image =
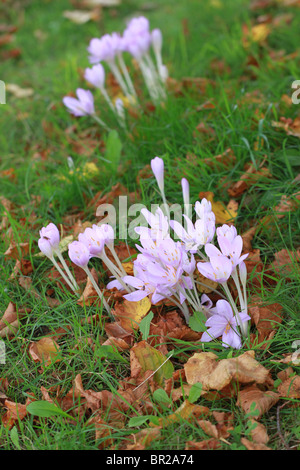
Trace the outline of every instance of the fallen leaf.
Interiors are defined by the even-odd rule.
[[[279,385],[277,390],[281,397],[295,399],[299,399],[300,397],[300,376],[296,375],[288,378],[284,382]]]
[[[26,405],[25,403],[25,405],[18,403],[13,402],[9,400],[5,400],[4,405],[4,406],[7,410],[5,414],[2,417],[2,423],[6,428],[11,429],[19,420],[23,420],[27,414]]]
[[[258,411],[258,416],[255,418],[258,419],[278,402],[281,396],[277,393],[272,391],[263,391],[259,389],[256,385],[252,385],[242,390],[238,393],[237,406],[241,407],[245,413],[249,413],[252,408],[254,403],[254,409]]]
[[[179,408],[173,413],[169,415],[162,417],[158,419],[159,425],[164,428],[174,423],[179,422],[182,420],[188,421],[192,419],[198,418],[200,416],[207,416],[210,412],[208,407],[197,405],[191,403],[186,399]],[[156,426],[152,423],[150,423],[150,427]]]
[[[256,327],[258,334],[258,342],[262,342],[269,337],[272,332],[277,330],[282,321],[283,308],[280,304],[276,303],[264,305],[262,299],[257,296],[253,296],[250,303],[248,307],[249,314]]]
[[[249,350],[237,357],[233,358],[218,360],[218,356],[210,352],[204,353],[195,353],[187,362],[184,366],[187,382],[189,384],[201,383],[203,390],[221,390],[233,381],[243,384],[253,383],[265,383],[269,375],[269,371],[255,360],[255,351]]]
[[[251,425],[251,429],[250,434],[252,439],[255,444],[267,444],[269,440],[269,438],[266,427],[261,423],[255,420],[256,419],[251,419],[250,421]]]
[[[33,96],[34,92],[33,88],[22,88],[18,85],[16,84],[6,83],[6,91],[10,92],[11,93],[17,98],[27,98]]]
[[[31,342],[29,346],[29,350],[28,351],[30,355],[34,362],[39,362],[45,365],[46,367],[52,364],[61,360],[60,355],[60,350],[59,346],[53,339],[48,337],[45,337],[36,342]]]
[[[139,301],[129,301],[125,299],[122,303],[118,302],[116,303],[112,312],[114,316],[120,323],[123,328],[128,331],[132,331],[137,330],[141,321],[144,317],[150,310],[152,305],[148,297],[146,297]]]
[[[98,21],[100,17],[100,12],[96,9],[91,11],[87,10],[77,10],[65,11],[63,12],[63,16],[71,21],[76,24],[82,24],[86,23],[91,20],[96,21]]]
[[[241,442],[247,449],[248,450],[256,450],[254,451],[263,450],[273,450],[263,444],[259,444],[251,441],[243,437],[241,438]]]
[[[154,381],[161,385],[163,384],[166,379],[171,378],[174,370],[174,368],[170,360],[166,360],[167,358],[159,351],[153,347],[149,345],[146,341],[142,341],[135,344],[131,349],[130,353],[131,373],[131,377],[136,378],[143,373],[151,371],[152,372],[156,371],[153,377]]]
[[[219,440],[217,439],[211,438],[213,439],[204,440],[199,442],[195,441],[187,441],[186,443],[185,450],[215,450],[220,448],[221,444]]]

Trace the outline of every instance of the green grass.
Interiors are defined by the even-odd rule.
[[[119,381],[130,375],[129,354],[125,353],[121,362],[117,355],[108,361],[101,360],[101,344],[107,337],[104,329],[106,317],[96,324],[88,324],[86,318],[99,313],[96,307],[79,307],[76,298],[63,291],[47,278],[50,262],[32,255],[37,253],[38,230],[48,221],[64,225],[66,215],[82,213],[80,219],[94,221],[94,214],[86,205],[99,190],[105,194],[119,181],[131,191],[140,190],[143,204],[160,202],[153,178],[143,180],[138,188],[136,181],[137,174],[157,155],[164,156],[166,171],[166,196],[172,202],[181,202],[180,178],[185,175],[190,183],[192,201],[196,202],[200,191],[213,191],[215,199],[228,203],[227,183],[238,181],[246,163],[251,162],[258,167],[264,160],[273,178],[262,178],[240,197],[236,225],[240,234],[264,217],[273,214],[283,195],[289,196],[299,191],[299,183],[293,181],[300,171],[300,140],[272,127],[272,121],[279,121],[281,116],[293,118],[299,115],[299,105],[286,106],[280,101],[283,94],[291,95],[291,82],[298,78],[299,57],[280,62],[273,59],[270,50],[285,50],[285,56],[299,50],[298,31],[300,12],[297,8],[272,7],[256,12],[249,11],[249,1],[229,0],[217,2],[196,1],[176,2],[164,0],[153,2],[149,11],[143,1],[124,1],[114,15],[110,9],[105,9],[99,21],[77,26],[62,16],[63,12],[72,8],[67,0],[56,2],[31,0],[22,7],[1,5],[6,23],[19,25],[12,45],[22,50],[20,58],[2,62],[0,80],[34,89],[34,96],[20,100],[7,92],[7,104],[0,107],[0,171],[15,168],[15,180],[0,176],[0,195],[13,202],[13,210],[9,217],[10,230],[2,231],[0,239],[0,312],[4,313],[10,300],[20,309],[25,306],[32,310],[22,321],[14,339],[6,340],[7,364],[0,366],[0,377],[9,379],[9,387],[6,393],[11,401],[23,403],[30,394],[41,400],[40,388],[59,387],[66,393],[71,389],[75,376],[81,373],[85,389],[100,391],[118,387]],[[147,15],[152,28],[159,27],[164,35],[163,56],[172,78],[201,77],[212,80],[203,94],[186,89],[180,97],[170,93],[164,106],[130,121],[131,141],[122,130],[118,129],[122,145],[122,171],[103,173],[104,150],[101,144],[89,153],[89,140],[86,151],[78,151],[74,144],[86,129],[91,139],[106,141],[106,135],[87,118],[73,119],[62,105],[63,96],[86,84],[80,74],[88,64],[86,48],[90,39],[115,30],[123,31],[127,19],[138,14]],[[17,425],[17,441],[3,425],[0,429],[0,447],[6,449],[96,449],[105,438],[95,442],[93,429],[79,419],[75,424],[60,417],[36,420],[30,415]],[[293,352],[292,342],[300,339],[299,312],[300,278],[296,264],[293,273],[275,278],[270,289],[251,285],[251,295],[257,290],[267,303],[279,302],[284,308],[284,320],[273,338],[269,350],[256,349],[256,358],[275,375],[287,365],[271,362]],[[260,250],[262,261],[266,267],[274,258],[274,254],[284,248],[292,250],[300,246],[299,207],[269,227],[262,227],[253,240],[253,248]],[[15,261],[5,259],[4,254],[11,242],[30,242],[33,264],[32,285],[40,294],[39,300],[9,278]],[[242,43],[242,24],[250,25],[262,13],[278,14],[293,12],[292,22],[272,31],[264,47],[255,43],[247,50]],[[62,326],[71,328],[59,341],[62,353],[61,360],[41,371],[28,355],[28,345]],[[162,439],[151,443],[151,449],[184,449],[187,440],[200,441],[209,437],[194,422],[183,421],[163,430]],[[210,402],[202,399],[198,402],[216,411],[234,412],[235,429],[231,437],[220,444],[223,449],[242,449],[240,438],[247,435],[249,423],[233,399]],[[281,431],[287,446],[300,448],[299,408],[285,407],[280,412]],[[277,429],[276,407],[261,417],[270,435],[269,446],[274,449],[285,448]],[[233,149],[236,161],[232,168],[221,167],[211,168],[204,164],[204,159],[222,153],[229,147]],[[101,171],[95,178],[80,178],[77,173],[70,177],[67,156],[72,156],[76,168],[80,169],[89,161],[94,161]],[[127,426],[113,430],[114,445],[118,450],[130,435],[140,429]],[[199,350],[199,346],[178,343],[174,360],[177,367],[181,367],[180,354],[184,351],[189,355]],[[201,121],[216,132],[211,139],[195,134],[195,129]],[[222,60],[229,69],[223,74],[210,67],[212,60]],[[216,352],[220,358],[227,358],[228,351],[207,343],[204,350]],[[247,94],[259,90],[261,102],[242,103]],[[53,289],[52,297],[60,300],[59,306],[50,307],[46,298],[48,288]],[[154,403],[155,414],[165,417],[170,411]],[[113,126],[113,117],[103,108],[101,115]],[[214,109],[198,109],[205,101],[213,101]],[[249,55],[256,59],[258,67],[247,65]],[[192,154],[196,155],[196,165],[185,157]],[[263,138],[263,146],[255,147],[259,138]],[[189,33],[184,35],[184,21]]]

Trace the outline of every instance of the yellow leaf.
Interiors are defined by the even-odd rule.
[[[144,316],[149,312],[151,307],[151,303],[148,297],[145,297],[144,299],[135,302],[126,300],[124,302],[116,304],[113,313],[116,318],[120,321],[122,327],[128,331],[130,331],[138,329],[140,323]]]
[[[220,201],[214,201],[214,194],[209,191],[207,192],[203,192],[199,194],[199,198],[205,198],[212,203],[212,210],[216,217],[216,223],[218,224],[233,223],[238,213],[237,209],[237,205],[236,201],[231,200],[227,206],[227,207]]]
[[[141,372],[154,371],[158,370],[153,376],[154,380],[161,385],[162,385],[165,379],[171,378],[174,371],[174,368],[169,359],[158,350],[151,346],[145,341],[141,341],[133,346],[130,351],[131,373],[132,377],[139,376]]]

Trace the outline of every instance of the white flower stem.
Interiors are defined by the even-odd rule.
[[[241,309],[244,311],[246,308],[245,300],[243,294],[241,290],[240,284],[236,269],[232,272],[232,277],[234,281],[238,292],[240,304],[241,305]]]
[[[244,325],[244,324],[241,320],[239,313],[233,298],[228,287],[227,282],[223,282],[225,283],[221,283],[227,296],[230,303],[238,320],[238,322],[237,322],[243,336],[247,336],[247,325]]]
[[[127,274],[114,248],[113,244],[109,245],[107,245],[107,246],[112,254],[117,264],[120,269],[120,273],[125,276],[127,275]]]
[[[112,131],[111,130],[99,117],[94,114],[91,114],[91,117],[102,127],[108,131]]]
[[[118,57],[119,63],[124,76],[127,83],[127,85],[131,93],[134,97],[137,97],[137,93],[136,92],[129,74],[125,63],[123,57],[121,53],[117,55],[119,56]]]
[[[75,279],[65,261],[59,249],[58,248],[55,252],[63,266],[70,280],[74,287],[75,291],[79,291],[79,287]]]
[[[128,91],[127,85],[126,84],[120,72],[118,67],[114,61],[110,61],[109,64],[109,66],[112,72],[119,84],[122,90],[126,97],[128,97],[130,100],[130,94]]]
[[[104,87],[101,87],[100,90],[101,93],[109,106],[114,113],[116,112],[115,108],[107,92]]]
[[[110,312],[110,308],[104,296],[96,282],[91,272],[87,266],[85,269],[85,271],[89,278],[98,295],[100,299],[103,304],[104,308],[106,309],[109,314]]]
[[[50,259],[54,265],[55,267],[66,282],[71,289],[72,289],[75,294],[77,290],[75,288],[71,282],[62,270],[55,259],[53,255]]]
[[[98,255],[98,256],[105,264],[111,272],[113,275],[120,283],[128,293],[131,293],[132,292],[131,288],[128,287],[122,279],[123,274],[119,271],[119,270],[109,259],[103,250],[101,254]]]

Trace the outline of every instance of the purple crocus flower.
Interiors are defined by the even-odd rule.
[[[83,90],[85,89],[77,88],[76,92],[78,99],[72,97],[66,96],[63,99],[63,103],[68,109],[70,113],[76,116],[94,115],[95,113],[94,105],[94,101],[92,93],[88,90]]]
[[[47,226],[42,228],[39,233],[41,238],[47,240],[51,246],[51,247],[55,249],[59,247],[60,236],[59,231],[57,227],[54,223],[49,223]]]
[[[86,68],[85,70],[84,77],[87,81],[97,88],[101,90],[104,88],[105,78],[105,70],[101,63],[93,65],[94,66],[90,68]]]
[[[78,241],[74,241],[68,245],[68,253],[70,258],[73,263],[82,268],[85,270],[87,268],[90,257],[90,252],[89,250],[85,244]]]
[[[101,237],[99,233],[93,228],[86,228],[84,232],[79,234],[78,238],[79,242],[85,245],[89,251],[91,257],[92,256],[96,256],[103,252],[104,244],[104,237]]]
[[[214,314],[207,320],[205,325],[208,327],[208,330],[202,334],[201,342],[208,342],[221,336],[222,334],[222,344],[225,348],[230,346],[237,349],[241,349],[242,343],[241,338],[238,330],[241,325],[239,321],[240,320],[242,324],[250,320],[250,316],[243,312],[239,313],[239,319],[235,316],[229,303],[225,300],[218,300],[215,307],[209,311]]]
[[[214,256],[226,256],[231,261],[233,268],[234,268],[241,263],[247,258],[248,254],[243,255],[241,256],[242,251],[243,243],[242,237],[237,234],[235,227],[230,227],[226,225],[217,229],[217,235],[218,243],[220,247],[221,251],[211,244],[207,244],[205,250],[209,257]]]
[[[216,256],[211,256],[209,262],[201,262],[197,263],[197,267],[200,273],[207,278],[213,281],[221,283],[225,283],[229,278],[232,272],[233,268],[231,261],[225,256],[220,255]],[[205,250],[207,246],[206,244]]]
[[[140,237],[147,238],[154,240],[161,240],[166,238],[170,238],[169,231],[169,225],[167,216],[165,216],[160,208],[157,209],[154,215],[144,207],[141,211],[142,214],[151,228],[143,227],[136,227],[134,232],[139,233]]]
[[[137,18],[133,18],[129,23],[123,34],[123,46],[125,50],[132,54],[135,58],[139,59],[148,51],[151,44],[151,36],[149,28],[149,21],[144,17],[139,17]]]
[[[123,47],[122,44],[123,42],[120,35],[117,33],[113,33],[111,34],[106,34],[100,38],[93,38],[90,42],[89,46],[87,49],[90,54],[89,58],[90,64],[96,64],[102,61],[109,62],[113,62],[117,54],[121,52]]]

